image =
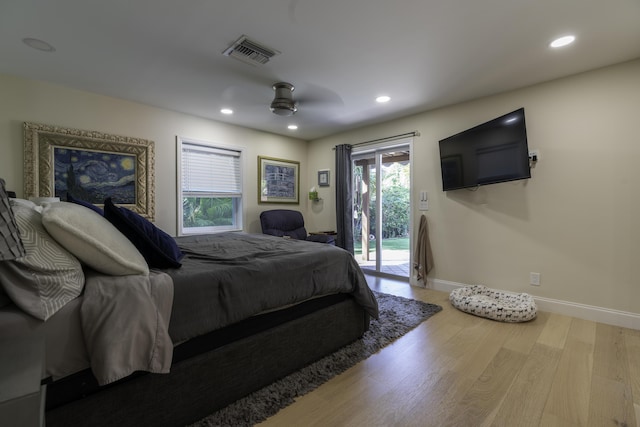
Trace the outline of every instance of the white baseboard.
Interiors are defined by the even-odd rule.
[[[593,306],[566,301],[540,297],[533,295],[533,297],[539,310],[560,314],[611,325],[640,330],[640,314]],[[445,292],[450,292],[455,289],[466,286],[466,284],[438,279],[428,279],[427,288]]]

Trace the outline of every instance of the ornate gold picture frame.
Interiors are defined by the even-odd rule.
[[[101,206],[107,197],[112,197],[114,202],[140,214],[150,220],[154,221],[154,142],[150,140],[108,134],[96,131],[83,130],[25,122],[23,126],[24,134],[24,189],[25,197],[59,197],[66,201],[68,192],[76,198]]]

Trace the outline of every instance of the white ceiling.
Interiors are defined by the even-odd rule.
[[[640,57],[640,0],[627,0],[215,0],[0,0],[0,73],[26,77],[284,135],[310,140],[353,128],[541,82]],[[264,66],[252,66],[221,54],[227,46],[243,35],[281,52]],[[291,117],[276,116],[268,110],[274,94],[271,85],[282,80],[295,85],[294,98],[300,98],[299,112]],[[574,45],[553,51],[547,45],[555,37],[570,33],[577,35]],[[55,52],[45,53],[26,46],[22,38],[38,38],[55,46]],[[393,98],[386,104],[376,104],[374,98],[383,93]],[[220,114],[220,108],[229,107],[236,111],[231,117]],[[296,123],[300,128],[294,132],[286,129],[288,123]]]

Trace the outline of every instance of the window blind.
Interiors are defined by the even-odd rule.
[[[234,150],[217,148],[190,143],[182,143],[182,193],[205,193],[211,195],[233,196],[241,194],[240,152]]]

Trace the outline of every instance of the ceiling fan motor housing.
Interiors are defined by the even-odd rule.
[[[270,106],[270,109],[274,114],[282,116],[292,116],[297,110],[297,104],[292,97],[292,93],[295,89],[293,85],[285,82],[274,83],[273,88],[275,91],[275,97]]]

